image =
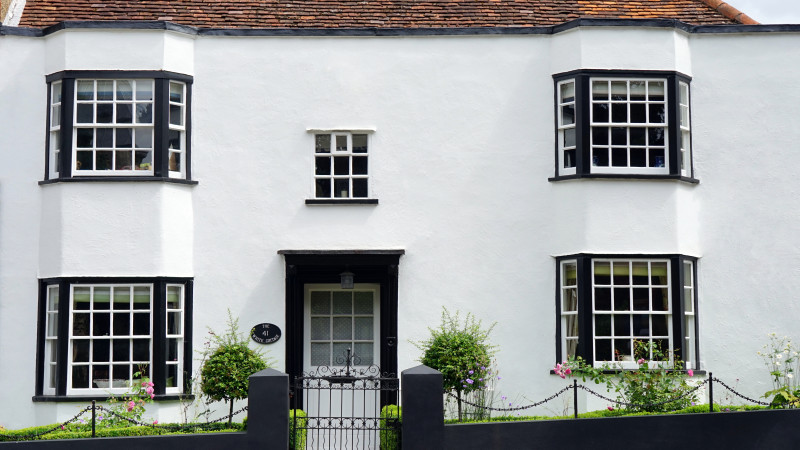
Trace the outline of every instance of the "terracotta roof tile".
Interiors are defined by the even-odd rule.
[[[166,20],[180,24],[202,28],[361,28],[514,27],[551,26],[579,18],[675,19],[694,25],[754,23],[751,19],[726,3],[716,0],[248,0],[27,0],[19,26],[40,28],[69,20]]]

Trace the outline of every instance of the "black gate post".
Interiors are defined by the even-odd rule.
[[[401,392],[402,416],[402,444],[403,450],[443,450],[444,442],[443,384],[443,377],[441,372],[426,366],[421,365],[402,372],[402,388]]]
[[[286,449],[289,445],[289,388],[288,375],[273,369],[269,368],[249,376],[248,416],[247,435],[253,448],[265,448]]]

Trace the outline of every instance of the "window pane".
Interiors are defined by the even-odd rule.
[[[608,81],[605,80],[601,81],[592,81],[592,94],[593,100],[607,100],[609,91],[608,85]]]
[[[330,317],[312,317],[311,319],[310,338],[313,340],[330,340]]]
[[[94,82],[90,80],[80,80],[75,84],[77,84],[76,91],[76,96],[77,100],[94,100]]]
[[[373,314],[373,293],[370,291],[357,291],[353,293],[354,299],[354,314]]]
[[[354,319],[354,339],[361,340],[373,340],[373,317],[358,317]]]
[[[362,157],[353,157],[352,161],[353,169],[353,174],[362,175],[367,175],[367,156]]]
[[[334,175],[348,175],[350,171],[349,167],[350,163],[350,157],[334,157]]]
[[[315,182],[315,193],[316,197],[321,198],[331,198],[331,179],[316,179]]]
[[[331,363],[330,357],[331,345],[330,343],[311,343],[311,353],[310,357],[311,361],[311,365],[330,365]]]
[[[311,314],[330,314],[330,292],[322,291],[312,291],[310,300],[311,304]]]
[[[349,197],[349,179],[334,179],[334,196],[338,198],[345,198]]]
[[[132,82],[127,80],[120,80],[116,82],[117,86],[117,100],[133,100],[133,93]]]
[[[142,101],[143,100],[153,100],[153,82],[149,80],[136,80],[136,100]]]
[[[143,124],[149,124],[153,122],[152,104],[148,103],[136,103],[136,123]]]
[[[564,103],[573,102],[575,95],[574,82],[568,82],[562,84],[559,86],[560,90],[560,94],[561,102]]]
[[[339,340],[352,339],[352,319],[349,317],[333,317],[333,340]]]
[[[182,288],[179,286],[167,286],[167,309],[182,309]]]
[[[94,123],[94,104],[77,104],[76,123]]]
[[[611,336],[611,316],[606,314],[595,315],[595,336]]]
[[[118,336],[126,336],[130,335],[130,313],[114,313],[113,316],[113,335]]]
[[[367,144],[367,134],[352,134],[352,143],[353,149],[351,150],[355,153],[365,153],[368,151]]]
[[[359,178],[357,179],[353,179],[353,198],[364,198],[368,197],[368,184],[366,178]]]
[[[117,104],[116,114],[116,123],[133,123],[133,104]]]
[[[331,175],[331,166],[330,157],[326,156],[324,157],[315,157],[315,175]]]
[[[96,82],[97,86],[97,100],[104,101],[110,101],[114,99],[114,91],[113,87],[114,83],[112,80],[99,80]]]
[[[614,335],[623,337],[630,336],[630,315],[615,315],[614,318]]]
[[[179,105],[170,104],[169,122],[171,125],[175,125],[182,126],[183,124],[183,107]]]
[[[315,145],[316,153],[330,153],[330,135],[326,134],[319,134],[315,136]]]
[[[73,366],[72,371],[72,388],[89,388],[89,366]]]
[[[333,315],[352,314],[352,294],[349,292],[337,291],[332,292],[333,300]]]
[[[347,136],[345,135],[336,135],[335,137],[336,147],[336,151],[340,152],[344,152],[348,150],[347,145]]]
[[[373,348],[374,344],[372,343],[354,343],[354,354],[359,358],[356,363],[363,366],[374,364],[373,356],[374,352]]]

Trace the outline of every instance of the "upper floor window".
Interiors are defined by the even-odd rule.
[[[558,297],[557,306],[560,319],[558,323],[558,359],[562,360],[572,356],[580,356],[593,363],[617,362],[624,368],[637,368],[634,352],[637,342],[655,344],[664,350],[676,350],[673,356],[684,360],[686,368],[698,368],[697,343],[695,259],[680,255],[645,257],[603,257],[588,255],[577,255],[558,259]]]
[[[48,76],[49,90],[48,145],[46,179],[114,177],[137,177],[190,179],[189,121],[191,77],[166,72],[88,72],[66,71]]]
[[[691,159],[689,81],[688,77],[670,72],[577,71],[555,76],[556,84],[556,100],[557,178],[566,177],[618,176],[693,178]]]
[[[348,131],[318,131],[314,133],[314,199],[305,200],[309,204],[342,203],[377,203],[376,199],[370,199],[371,193],[369,182],[370,134],[366,132]]]
[[[125,280],[51,279],[42,281],[40,304],[40,370],[37,376],[37,395],[59,396],[70,395],[103,395],[127,392],[137,379],[146,376],[154,381],[156,395],[181,394],[188,379],[191,357],[191,319],[187,313],[191,308],[191,281],[186,279],[131,279]]]

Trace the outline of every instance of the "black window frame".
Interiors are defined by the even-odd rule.
[[[73,181],[160,181],[186,184],[198,184],[192,180],[191,167],[192,76],[174,72],[164,71],[85,70],[67,70],[46,75],[47,91],[47,131],[46,135],[44,179],[39,184]],[[153,116],[153,175],[72,175],[72,137],[75,127],[73,121],[75,105],[75,83],[76,79],[148,79],[154,81]],[[185,168],[185,178],[170,177],[168,141],[169,137],[169,94],[171,81],[184,83],[186,87],[185,109],[185,159],[182,163]],[[50,160],[50,132],[52,84],[61,81],[61,107],[60,122],[61,152],[57,177],[51,177],[50,166],[55,163]]]
[[[36,369],[34,402],[101,400],[107,399],[109,395],[67,395],[67,372],[70,367],[68,359],[70,336],[69,324],[70,306],[70,286],[78,284],[153,284],[152,321],[151,338],[153,342],[151,379],[154,384],[155,400],[174,400],[191,395],[193,312],[193,278],[177,277],[57,277],[39,279],[37,327]],[[184,298],[183,319],[183,359],[181,363],[183,382],[180,393],[166,393],[166,364],[167,342],[165,321],[166,311],[167,285],[182,285]],[[58,286],[59,293],[56,368],[56,383],[55,394],[44,394],[46,317],[47,311],[47,291],[50,286]]]
[[[692,151],[689,156],[688,176],[681,174],[679,141],[680,127],[679,117],[680,109],[679,101],[680,83],[685,82],[689,88],[689,122],[691,127],[692,96],[691,91],[691,76],[675,71],[639,70],[615,70],[582,69],[553,74],[554,86],[554,125],[555,141],[554,175],[548,181],[556,181],[585,178],[642,179],[673,179],[693,184],[700,183],[695,177]],[[606,173],[592,173],[590,140],[591,126],[590,112],[591,100],[591,80],[591,78],[650,79],[662,78],[667,80],[667,131],[668,143],[666,155],[669,168],[669,174],[638,174],[633,171],[629,173],[610,174]],[[575,80],[575,109],[576,149],[575,174],[561,175],[559,148],[559,95],[558,88],[559,82]],[[691,149],[691,130],[689,136]]]
[[[578,341],[575,356],[579,356],[589,364],[595,364],[591,343],[594,339],[593,329],[591,263],[597,259],[640,260],[644,261],[656,259],[668,260],[672,276],[670,280],[672,313],[671,318],[673,343],[682,343],[675,348],[674,358],[690,363],[694,371],[700,368],[697,272],[698,258],[681,254],[599,254],[580,253],[556,257],[555,309],[556,313],[556,346],[555,359],[556,363],[562,362],[563,356],[562,340],[562,275],[561,266],[564,261],[575,261],[577,272],[577,289]],[[686,338],[684,291],[685,282],[683,267],[684,262],[692,262],[692,302],[694,314],[694,327],[693,358],[690,362],[684,359],[683,344]]]

